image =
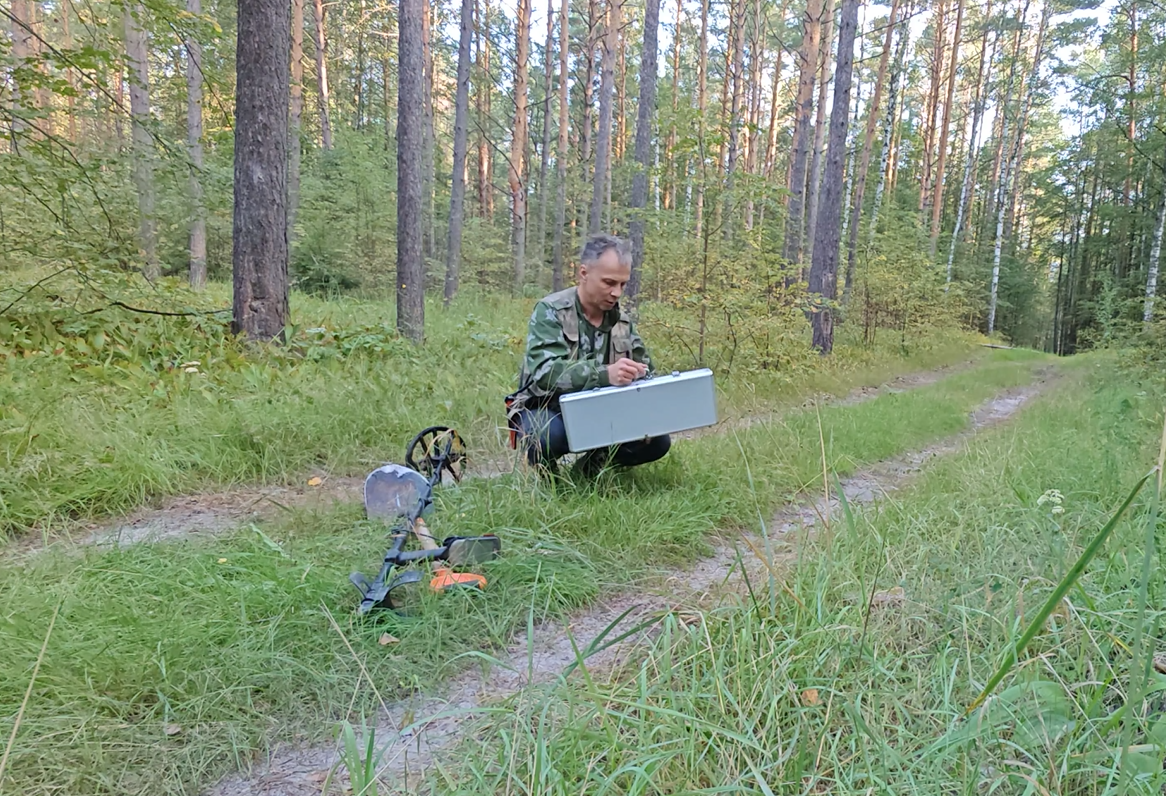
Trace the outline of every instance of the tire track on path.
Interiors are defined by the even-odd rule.
[[[689,567],[670,570],[631,591],[615,594],[561,621],[546,621],[535,626],[532,639],[521,633],[486,675],[479,666],[455,674],[441,696],[418,696],[391,704],[377,722],[376,736],[380,745],[388,744],[380,763],[380,777],[391,793],[406,792],[452,748],[465,731],[470,715],[514,695],[529,686],[549,683],[576,660],[575,645],[582,649],[626,612],[620,626],[630,628],[662,612],[685,612],[724,593],[723,585],[738,562],[738,546],[731,540],[720,540],[713,554]],[[1054,382],[1057,376],[1048,366],[1035,370],[1033,383],[1001,392],[972,411],[968,429],[923,448],[876,463],[840,480],[842,493],[851,505],[868,505],[887,493],[903,487],[931,459],[957,452],[976,434],[1006,421]],[[270,757],[251,772],[231,774],[203,793],[208,796],[318,796],[328,771],[339,759],[335,747],[277,745]],[[841,505],[837,497],[821,497],[781,508],[767,523],[776,552],[771,563],[789,564],[798,531],[810,532],[825,517],[839,517]],[[587,658],[587,668],[593,677],[608,672],[634,655],[651,632],[649,628]],[[765,570],[761,560],[749,561],[750,577]],[[738,540],[748,539],[759,547],[765,543],[757,534],[741,534]],[[340,788],[347,784],[347,777],[339,770],[333,779]]]

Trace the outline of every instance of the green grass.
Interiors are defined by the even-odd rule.
[[[179,794],[207,784],[273,739],[304,735],[321,739],[337,719],[354,719],[375,709],[377,699],[361,681],[360,663],[368,669],[385,698],[432,686],[431,673],[458,653],[501,646],[529,619],[560,615],[663,565],[691,560],[707,550],[708,537],[720,529],[747,525],[820,476],[819,415],[809,408],[740,432],[677,443],[665,462],[584,485],[536,485],[517,475],[442,490],[432,527],[440,533],[496,532],[503,538],[503,558],[485,569],[492,586],[482,595],[443,598],[427,607],[425,623],[407,623],[385,616],[361,626],[353,621],[355,594],[346,577],[353,569],[374,570],[385,545],[383,534],[363,521],[359,504],[322,512],[297,511],[281,522],[209,539],[109,550],[54,550],[0,567],[0,671],[0,704],[19,706],[53,609],[62,606],[7,770],[13,792]],[[991,351],[978,367],[927,387],[854,405],[823,407],[820,414],[829,464],[840,473],[966,428],[970,411],[999,390],[1027,382],[1042,357],[1026,352]],[[353,645],[359,664],[331,624],[330,613]],[[386,629],[401,640],[388,648],[376,642]]]
[[[764,582],[752,584],[756,598],[728,599],[691,627],[670,618],[643,658],[607,682],[581,678],[530,691],[503,705],[457,756],[462,764],[441,778],[439,793],[596,794],[820,793],[843,794],[1074,794],[1160,793],[1166,782],[1166,677],[1148,667],[1148,657],[1166,645],[1166,594],[1158,551],[1146,551],[1143,536],[1165,531],[1147,486],[991,697],[965,719],[965,713],[1054,589],[1158,457],[1165,397],[1159,389],[1116,378],[1113,363],[1092,355],[1062,365],[1070,375],[1005,425],[977,436],[965,452],[933,462],[910,489],[807,542],[772,606]],[[867,609],[870,594],[899,586],[906,601]],[[1126,716],[1126,696],[1149,668],[1146,697]],[[1133,659],[1139,618],[1149,635],[1146,657]],[[1147,554],[1150,574],[1144,618],[1137,608]],[[1125,740],[1131,742],[1127,771],[1116,764]],[[1062,514],[1046,496],[1050,489],[1063,494]]]
[[[297,483],[313,471],[354,476],[402,455],[404,443],[421,428],[436,424],[457,426],[476,455],[504,451],[503,397],[514,388],[530,302],[468,297],[446,312],[431,304],[426,315],[427,343],[419,349],[395,336],[391,302],[353,299],[327,301],[297,294],[293,296],[293,341],[287,351],[247,351],[224,340],[225,318],[176,320],[109,309],[80,317],[56,304],[0,321],[0,531],[9,536],[35,531],[49,533],[65,524],[125,512],[156,498],[248,483]],[[717,375],[721,415],[727,418],[782,406],[815,392],[838,394],[903,373],[978,356],[982,352],[968,336],[945,330],[919,330],[903,345],[892,339],[867,348],[856,340],[859,329],[841,327],[835,355],[824,362],[810,352],[796,329],[782,329],[792,356],[780,370],[737,368]],[[696,366],[674,330],[666,335],[646,317],[643,331],[662,368],[685,369]],[[200,307],[229,306],[229,293],[219,284],[205,294],[185,297]],[[153,293],[127,296],[137,307],[157,304]],[[669,311],[649,304],[648,316],[667,317]]]

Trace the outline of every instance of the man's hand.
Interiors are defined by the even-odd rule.
[[[617,386],[623,386],[628,384],[638,377],[646,374],[647,366],[627,358],[622,358],[607,367],[610,384]]]

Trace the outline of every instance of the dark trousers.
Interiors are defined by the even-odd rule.
[[[561,415],[556,409],[540,409],[522,410],[517,417],[520,425],[519,444],[525,448],[528,461],[531,465],[550,464],[570,452],[564,423]],[[609,450],[601,449],[587,452],[580,460],[590,465],[589,469],[605,466],[607,457],[616,465],[627,467],[637,466],[661,459],[670,450],[671,440],[667,434],[645,440],[620,444]]]

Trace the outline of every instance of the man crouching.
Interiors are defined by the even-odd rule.
[[[556,461],[570,451],[559,404],[560,395],[596,387],[623,386],[653,372],[651,359],[629,316],[618,305],[631,274],[631,255],[626,242],[609,234],[591,235],[581,253],[577,286],[553,293],[536,303],[529,323],[524,360],[519,375],[519,390],[507,398],[508,421],[531,465],[555,467]],[[671,442],[668,434],[585,453],[576,465],[582,475],[594,475],[611,461],[620,466],[634,466],[658,460],[668,452]]]

